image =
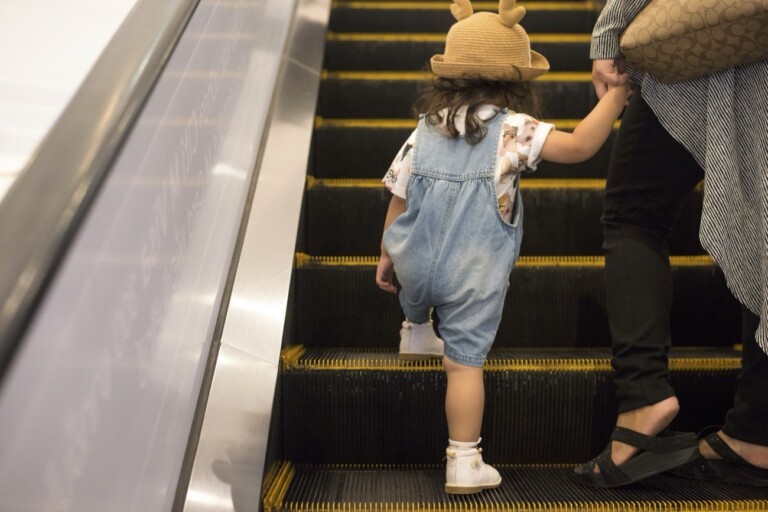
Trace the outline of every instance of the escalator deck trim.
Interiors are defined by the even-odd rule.
[[[499,488],[472,495],[448,495],[443,492],[444,475],[442,466],[427,465],[403,466],[371,465],[319,465],[297,464],[289,482],[277,482],[281,487],[281,499],[264,500],[264,512],[290,511],[325,512],[479,512],[487,510],[517,512],[614,512],[755,511],[768,511],[768,501],[760,489],[664,476],[655,477],[637,485],[614,489],[599,489],[581,485],[570,477],[570,465],[497,465],[504,480]],[[294,467],[291,462],[280,462],[281,466]]]
[[[394,349],[307,349],[301,345],[292,345],[283,350],[281,358],[284,371],[308,370],[315,371],[397,371],[405,372],[424,371],[442,371],[442,363],[441,359],[409,360],[399,360]],[[484,367],[485,371],[498,372],[612,372],[608,350],[603,351],[571,349],[525,351],[524,349],[495,349],[489,354]],[[693,350],[677,349],[669,360],[670,371],[730,371],[739,369],[741,364],[740,355],[737,351],[724,349],[707,353]]]

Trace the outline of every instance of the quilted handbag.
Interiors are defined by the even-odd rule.
[[[627,60],[661,81],[671,83],[706,75],[724,69],[768,58],[768,0],[652,0],[633,20],[620,38],[620,47]]]

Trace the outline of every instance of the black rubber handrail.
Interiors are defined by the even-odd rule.
[[[4,374],[45,290],[127,135],[200,0],[139,0],[123,22],[56,123],[49,132],[0,203],[0,379]]]

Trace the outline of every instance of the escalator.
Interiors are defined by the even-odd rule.
[[[396,297],[378,290],[374,280],[382,226],[390,195],[380,181],[403,141],[417,125],[409,110],[427,73],[423,64],[443,49],[444,35],[453,21],[445,1],[336,1],[332,8],[294,271],[292,312],[283,351],[278,400],[280,416],[273,425],[272,440],[280,445],[264,479],[263,507],[265,511],[504,510],[564,511],[569,510],[768,510],[768,496],[756,489],[683,480],[663,475],[614,491],[581,486],[571,478],[571,467],[600,453],[614,425],[616,413],[603,285],[600,217],[607,165],[614,136],[589,162],[571,166],[542,163],[537,172],[520,180],[527,223],[520,259],[512,274],[501,326],[485,367],[486,405],[482,434],[485,460],[498,468],[504,480],[500,488],[469,496],[445,495],[442,460],[448,436],[444,412],[445,377],[439,361],[402,362],[397,359],[398,330],[403,317]],[[733,397],[740,360],[740,307],[727,290],[723,276],[697,242],[701,195],[696,190],[686,201],[670,244],[675,299],[672,314],[671,380],[683,407],[672,428],[691,431],[722,422]],[[596,102],[590,79],[589,34],[598,14],[591,1],[548,2],[528,0],[524,22],[534,48],[548,57],[553,70],[538,81],[543,91],[544,118],[563,130],[571,130]],[[475,10],[497,10],[495,2],[474,2]]]

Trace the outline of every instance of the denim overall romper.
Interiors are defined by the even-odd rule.
[[[439,320],[439,332],[445,343],[445,355],[457,363],[469,366],[482,366],[495,338],[500,321],[510,273],[518,257],[522,235],[523,209],[518,188],[511,224],[504,220],[499,210],[494,179],[500,133],[508,110],[504,110],[486,124],[488,133],[477,145],[471,145],[462,137],[452,139],[445,135],[442,128],[427,125],[422,117],[419,122],[412,157],[412,171],[406,190],[407,208],[384,233],[383,242],[392,259],[396,275],[402,287],[399,297],[406,318],[413,323],[423,323],[429,320],[430,308],[434,307]]]

